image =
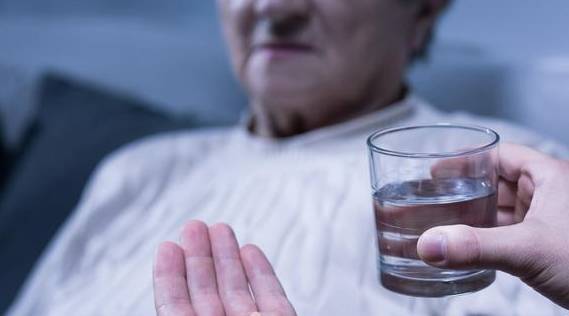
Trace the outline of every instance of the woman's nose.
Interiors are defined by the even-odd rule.
[[[262,18],[266,18],[272,20],[278,20],[287,19],[291,17],[305,17],[308,15],[309,5],[309,0],[256,0],[255,10],[258,16]]]

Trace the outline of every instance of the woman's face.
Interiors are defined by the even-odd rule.
[[[336,107],[352,106],[358,102],[369,102],[401,88],[403,74],[410,56],[420,43],[422,28],[419,5],[423,0],[218,0],[235,72],[252,99],[271,106],[300,107],[314,106],[316,110],[342,111]]]

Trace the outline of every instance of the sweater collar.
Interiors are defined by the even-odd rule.
[[[244,138],[258,146],[277,147],[301,147],[355,135],[360,135],[366,132],[370,133],[376,130],[381,129],[398,122],[412,115],[419,101],[412,95],[407,95],[405,98],[384,108],[352,119],[344,122],[321,128],[295,136],[275,139],[258,136],[250,132],[248,126],[252,117],[246,113],[237,128],[240,138]]]

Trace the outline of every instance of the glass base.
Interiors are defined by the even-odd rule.
[[[400,294],[419,297],[429,297],[433,298],[470,293],[482,290],[490,285],[494,282],[496,275],[495,271],[491,270],[483,270],[459,276],[447,278],[424,279],[408,277],[396,274],[388,273],[382,271],[380,274],[380,279],[383,286],[387,289]]]

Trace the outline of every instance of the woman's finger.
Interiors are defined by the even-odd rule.
[[[244,267],[254,295],[256,303],[262,315],[270,315],[267,313],[272,313],[283,316],[296,315],[293,307],[287,298],[285,292],[280,283],[271,265],[262,251],[258,247],[251,245],[241,248],[241,255]]]
[[[232,230],[228,225],[222,224],[213,225],[209,230],[210,238],[212,246],[212,250],[217,278],[218,288],[225,311],[228,316],[239,315],[249,315],[257,310],[256,306],[250,291],[248,281],[241,260],[238,243]]]
[[[197,221],[191,221],[183,228],[180,240],[185,256],[185,262],[188,287],[193,307],[195,311],[198,315],[224,315],[223,307],[218,292],[214,264],[209,236],[208,228],[205,223]]]
[[[159,246],[156,257],[153,276],[154,291],[156,314],[162,316],[192,316],[196,315],[192,307],[187,287],[185,270],[184,253],[182,249],[174,243],[168,242],[164,242]]]

